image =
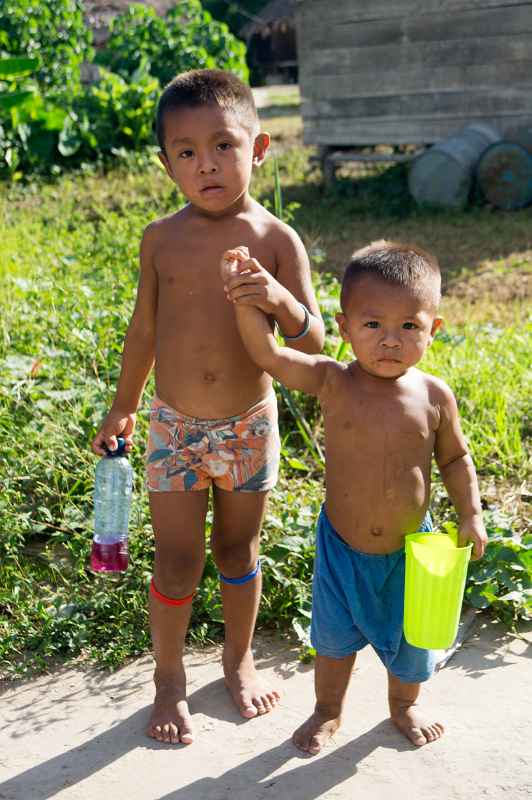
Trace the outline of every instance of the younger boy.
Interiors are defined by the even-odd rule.
[[[294,743],[301,749],[315,755],[337,729],[356,653],[370,642],[388,670],[389,704],[392,722],[416,745],[421,746],[442,736],[443,725],[425,719],[417,709],[421,682],[428,680],[434,668],[434,652],[409,646],[402,635],[404,587],[404,535],[432,528],[429,513],[431,462],[433,452],[444,483],[458,514],[461,541],[473,540],[475,559],[483,555],[486,539],[475,470],[460,427],[456,403],[450,388],[442,381],[415,368],[440,325],[437,314],[440,297],[440,270],[435,258],[416,247],[381,241],[355,253],[345,272],[341,293],[341,312],[336,316],[343,340],[350,343],[357,359],[348,364],[279,347],[264,314],[244,304],[249,289],[264,269],[240,247],[224,254],[221,271],[228,298],[234,302],[239,330],[250,355],[259,366],[289,387],[317,395],[323,411],[326,459],[326,498],[318,522],[314,579],[311,639],[317,652],[315,668],[316,706],[310,718],[294,733]]]
[[[156,667],[154,676],[156,693],[148,734],[161,741],[188,744],[193,740],[182,655],[193,595],[202,574],[205,556],[205,524],[210,486],[213,492],[212,550],[220,575],[225,627],[223,662],[226,684],[242,716],[251,717],[272,710],[279,698],[277,692],[259,683],[250,647],[260,596],[259,534],[268,492],[276,482],[279,454],[277,410],[270,377],[251,360],[241,341],[231,307],[226,303],[218,274],[219,254],[235,241],[243,241],[260,259],[265,268],[252,284],[251,302],[276,321],[290,345],[309,353],[321,351],[324,329],[313,292],[307,255],[297,234],[251,198],[248,190],[253,166],[263,163],[270,137],[260,131],[251,90],[230,73],[202,69],[180,75],[165,88],[158,105],[157,128],[161,163],[189,202],[183,209],[148,225],[142,238],[137,301],[125,340],[121,372],[113,405],[93,443],[94,452],[104,454],[104,444],[114,449],[120,433],[131,450],[136,413],[147,377],[155,363],[156,396],[152,404],[147,460],[147,480],[155,539],[155,562],[150,594],[150,620]]]

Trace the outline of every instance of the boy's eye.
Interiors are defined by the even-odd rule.
[[[225,151],[231,148],[232,144],[228,142],[225,142],[218,144],[218,149],[224,151]]]
[[[378,321],[370,321],[366,323],[365,322],[365,327],[367,327],[371,329],[375,329],[379,327],[379,325]]]
[[[184,150],[179,153],[179,158],[183,158],[185,159],[189,158],[193,155],[193,151],[191,150]]]
[[[418,326],[414,323],[410,322],[405,322],[402,327],[407,330],[413,330],[417,329]]]

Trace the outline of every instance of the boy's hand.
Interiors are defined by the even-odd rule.
[[[136,418],[136,414],[126,414],[118,410],[111,410],[105,418],[98,433],[92,443],[92,451],[98,455],[103,456],[107,454],[104,443],[110,451],[117,449],[117,437],[122,436],[125,440],[125,448],[126,452],[130,452],[133,446],[132,441],[132,436],[135,428]]]
[[[487,542],[487,536],[482,518],[479,514],[459,524],[459,542],[463,545],[470,541],[473,542],[473,548],[471,560],[479,560],[484,554]]]
[[[264,313],[274,315],[282,303],[287,294],[287,290],[254,258],[250,258],[248,249],[244,247],[239,247],[225,252],[222,261],[222,276],[227,299],[232,302],[242,305],[250,305],[260,308]]]
[[[229,280],[233,277],[239,274],[241,264],[249,260],[249,249],[243,245],[235,248],[225,251],[221,258],[220,267],[221,277],[225,287]]]

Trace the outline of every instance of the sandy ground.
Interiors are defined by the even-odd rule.
[[[385,800],[428,796],[434,800],[491,799],[521,800],[532,796],[531,647],[524,640],[506,635],[497,625],[483,623],[453,658],[425,687],[425,704],[446,722],[448,734],[437,743],[416,749],[400,736],[387,719],[385,672],[369,647],[361,653],[353,675],[343,728],[324,752],[315,758],[301,755],[289,741],[293,730],[310,711],[313,703],[313,667],[299,664],[294,650],[274,639],[260,639],[257,648],[258,663],[265,679],[273,681],[283,692],[282,706],[269,715],[245,722],[235,712],[221,679],[219,649],[191,653],[187,656],[191,704],[198,740],[190,747],[164,745],[144,737],[152,694],[152,658],[143,658],[113,674],[87,669],[61,669],[31,682],[5,685],[1,699],[0,746],[0,799],[33,800],[56,797],[72,800],[95,800],[99,798],[158,800],[310,800],[318,798]]]

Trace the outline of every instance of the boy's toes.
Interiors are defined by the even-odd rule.
[[[294,732],[292,739],[293,742],[299,749],[312,755],[319,753],[335,733],[339,726],[339,718],[325,718],[315,713]]]
[[[442,736],[444,732],[444,726],[440,723],[435,723],[428,726],[424,731],[426,737],[429,742],[433,742]]]
[[[162,731],[160,727],[161,726],[149,726],[147,732],[148,736],[155,739],[155,740],[162,741]]]
[[[183,723],[180,727],[178,739],[175,741],[179,741],[183,744],[187,745],[192,743],[194,738],[193,733],[191,727],[187,722],[183,722]]]
[[[267,694],[267,697],[269,701],[272,708],[277,705],[280,701],[280,693],[275,690],[273,690]]]
[[[444,727],[440,722],[426,723],[422,715],[418,712],[417,707],[413,706],[400,706],[392,711],[391,718],[394,723],[401,733],[407,737],[415,746],[419,747],[435,741],[443,735],[444,731]]]
[[[161,725],[153,725],[148,728],[148,735],[160,742],[171,744],[191,744],[193,741],[193,733],[190,725],[184,720],[179,727],[173,723]]]
[[[238,706],[241,716],[249,719],[258,716],[266,714],[272,711],[278,700],[278,693],[262,693],[255,695],[251,692],[242,692],[240,696]]]
[[[262,703],[256,702],[254,703],[250,694],[242,693],[239,705],[239,711],[242,717],[250,719],[264,712],[264,708]]]
[[[176,725],[171,723],[163,725],[162,732],[163,730],[163,741],[167,743],[179,743],[179,738],[178,729]]]
[[[421,746],[425,745],[430,740],[429,735],[425,736],[420,728],[414,727],[409,730],[406,733],[407,736],[413,744],[417,746]]]

